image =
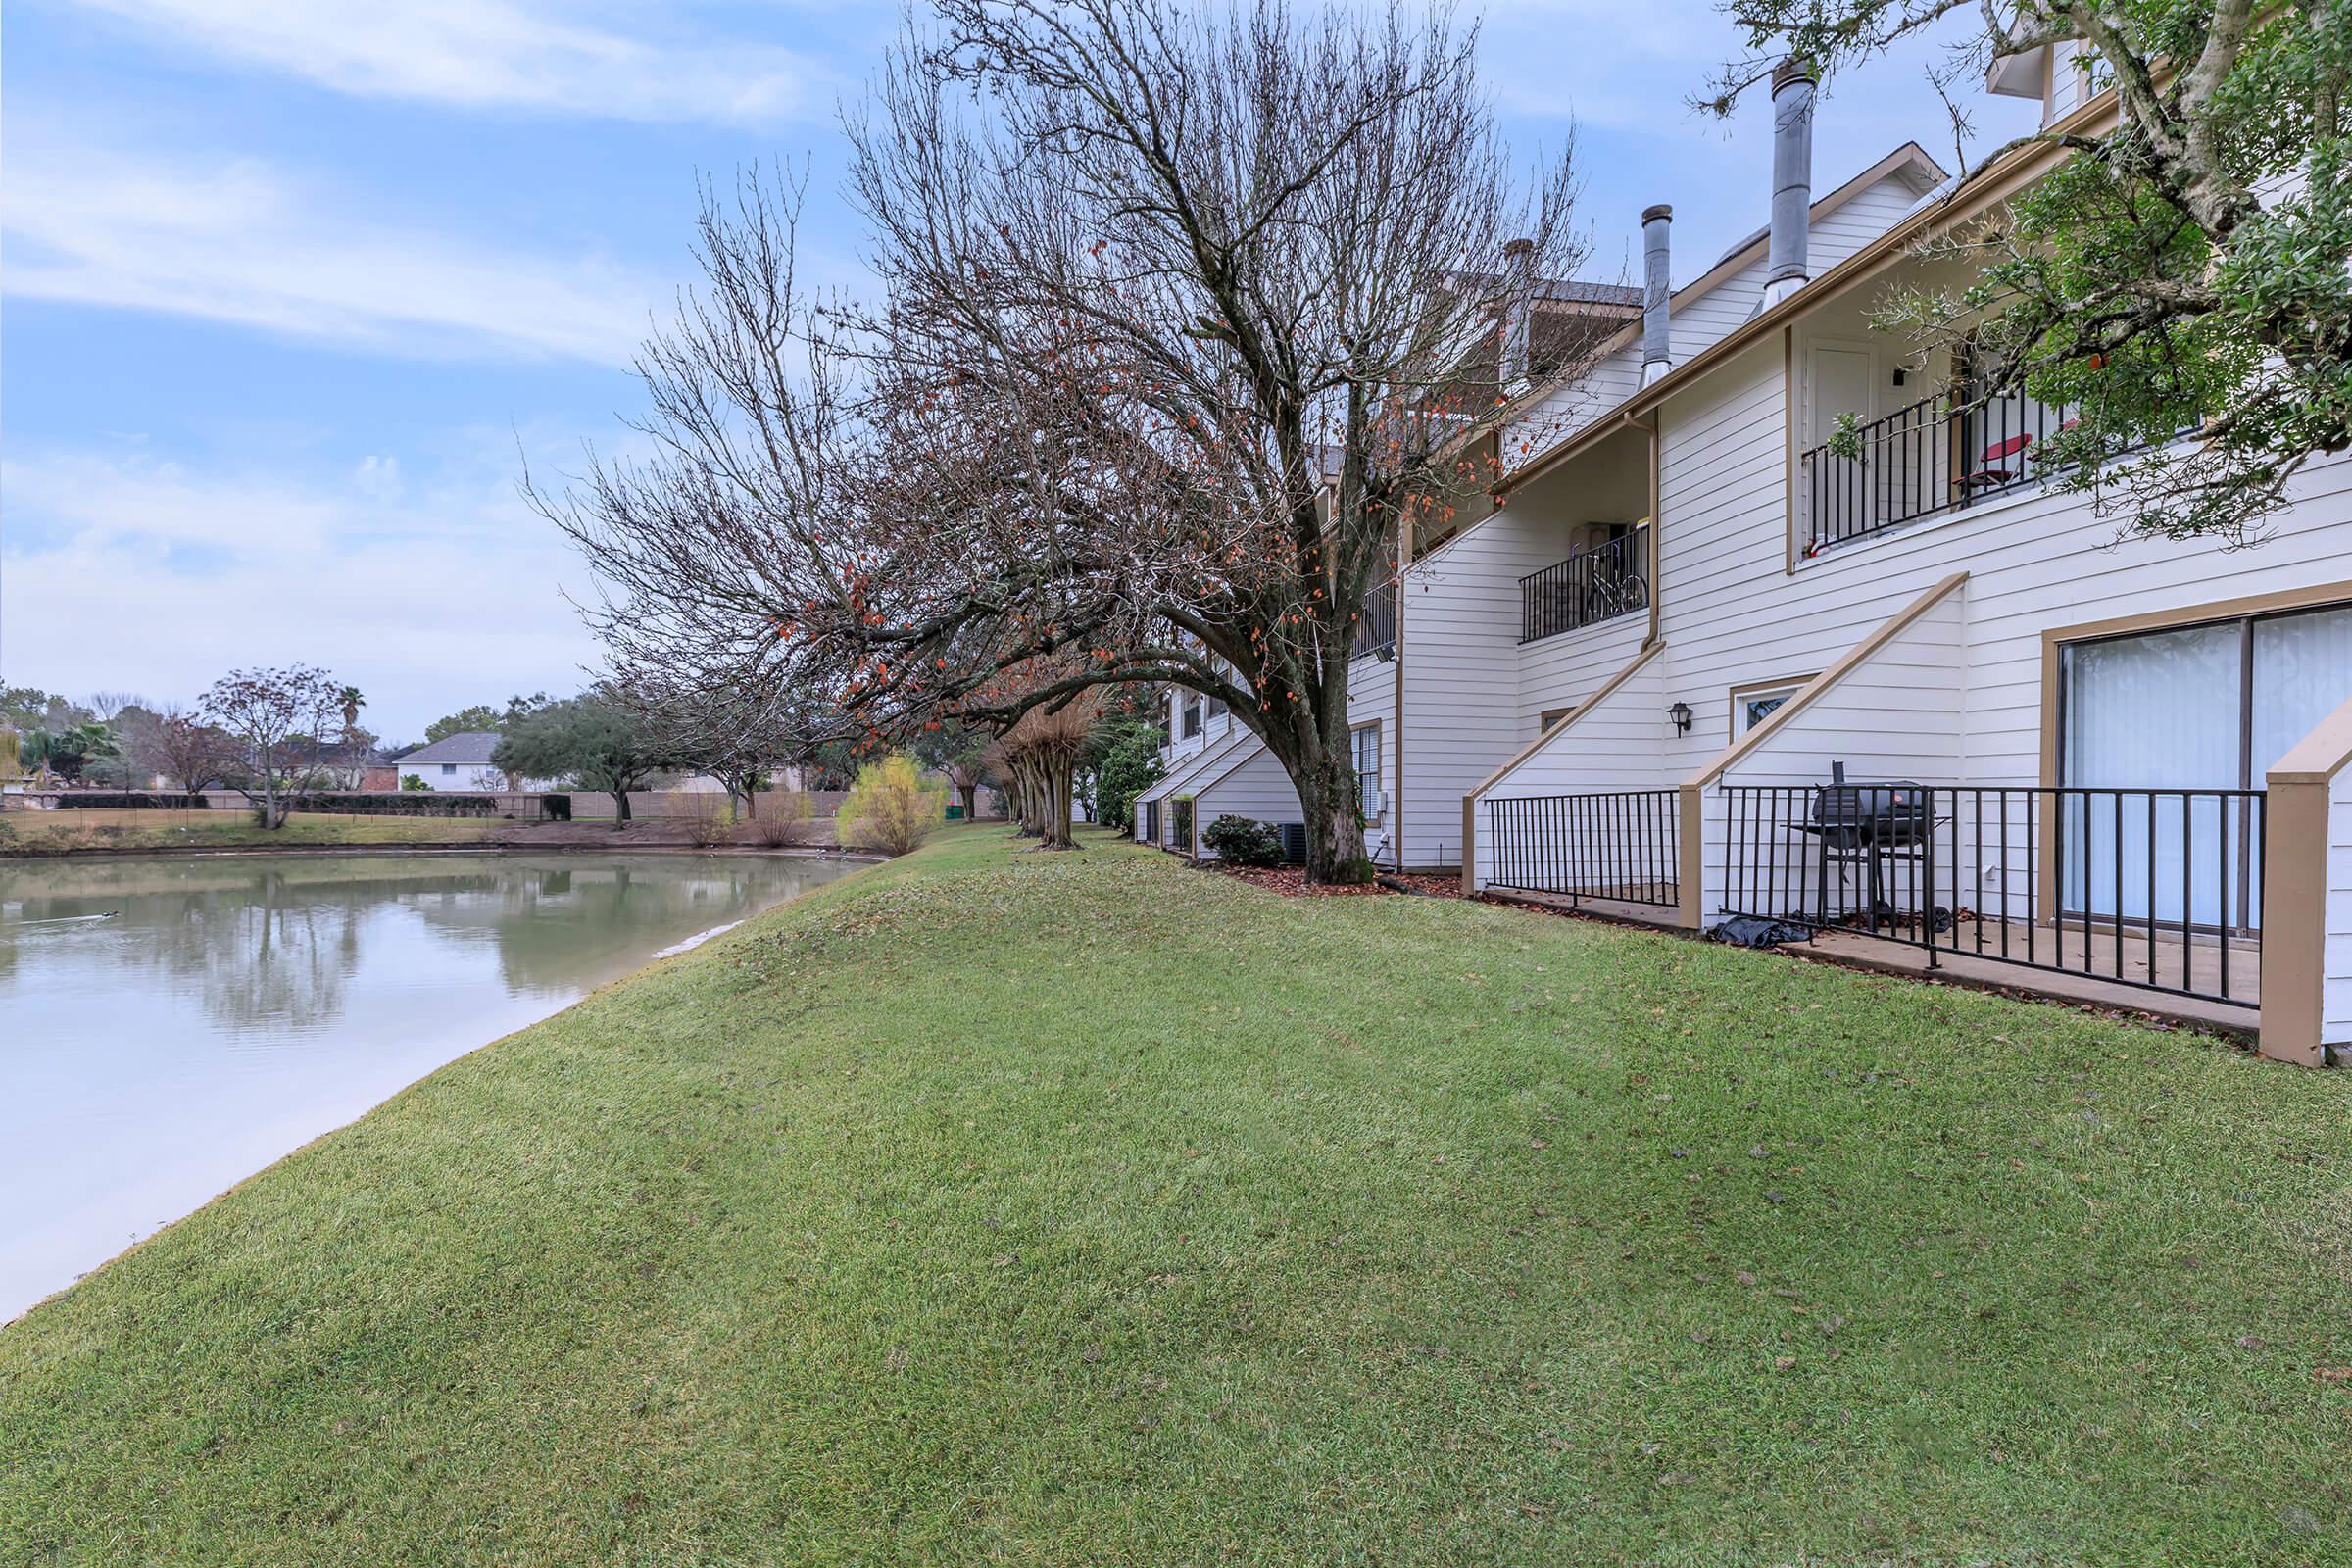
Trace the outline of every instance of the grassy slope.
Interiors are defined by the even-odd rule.
[[[97,849],[150,849],[476,843],[504,824],[496,819],[474,819],[295,813],[275,832],[259,828],[248,812],[89,808],[11,813],[0,823],[0,855]]]
[[[211,1562],[1354,1562],[2339,1561],[2352,1551],[2352,1393],[2311,1373],[2352,1359],[2347,1142],[2352,1077],[2261,1065],[2216,1046],[1992,999],[1459,903],[1405,899],[1284,901],[1129,848],[1018,858],[984,828],[842,883],[452,1067],[166,1233],[0,1335],[0,1538],[66,1560]]]

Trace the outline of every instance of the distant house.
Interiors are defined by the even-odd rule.
[[[414,776],[429,790],[468,792],[494,792],[508,789],[507,775],[492,763],[492,754],[503,737],[496,731],[470,731],[455,733],[396,759],[396,785]]]

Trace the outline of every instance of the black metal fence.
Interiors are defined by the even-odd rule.
[[[1490,883],[1508,888],[1668,906],[1679,902],[1680,812],[1676,790],[1663,789],[1484,800],[1483,837],[1491,849]]]
[[[1361,605],[1350,657],[1357,658],[1394,648],[1396,638],[1397,583],[1393,579],[1367,593]]]
[[[1522,643],[1536,641],[1647,608],[1649,600],[1649,532],[1645,525],[1522,578]]]
[[[1724,910],[1822,930],[1840,930],[1925,948],[1932,968],[1943,955],[1960,955],[2252,1007],[2258,996],[2265,793],[2259,790],[1920,786],[1908,783],[1725,787]]]
[[[1827,440],[1799,459],[1809,516],[1809,552],[2020,487],[2035,476],[2037,448],[2077,421],[2074,408],[2039,403],[2019,391],[1978,401],[1969,396],[1935,395],[1859,427],[1853,456],[1837,454]]]

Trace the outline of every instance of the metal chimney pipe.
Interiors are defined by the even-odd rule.
[[[1774,72],[1772,95],[1775,133],[1767,279],[1764,303],[1770,307],[1796,291],[1809,276],[1809,222],[1812,128],[1817,80],[1810,63],[1791,57]]]
[[[1520,237],[1504,244],[1505,267],[1502,337],[1500,348],[1499,381],[1505,391],[1528,378],[1529,370],[1534,257],[1534,241]]]
[[[1670,332],[1671,302],[1670,254],[1671,205],[1659,204],[1646,209],[1642,216],[1644,256],[1644,277],[1642,384],[1645,386],[1663,376],[1671,367]]]

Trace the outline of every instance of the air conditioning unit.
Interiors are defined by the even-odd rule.
[[[1278,829],[1282,841],[1286,861],[1293,864],[1304,864],[1307,856],[1306,831],[1303,822],[1278,824]]]

